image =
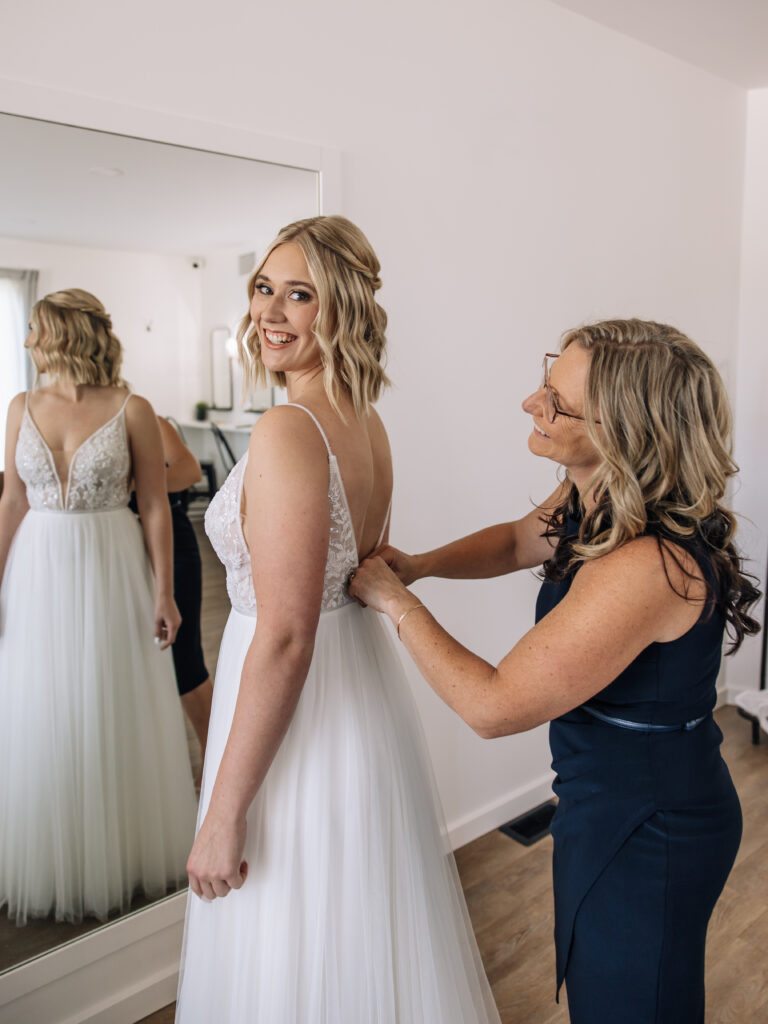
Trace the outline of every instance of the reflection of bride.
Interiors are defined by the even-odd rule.
[[[219,657],[203,781],[199,832],[189,860],[190,888],[177,1020],[186,1024],[265,1022],[272,1024],[485,1024],[499,1020],[475,945],[452,857],[441,835],[424,744],[398,654],[379,617],[350,600],[346,583],[361,554],[376,548],[386,533],[393,478],[388,443],[382,423],[370,406],[386,379],[381,366],[386,316],[375,300],[380,265],[363,234],[343,217],[319,217],[284,228],[249,284],[252,326],[245,341],[260,375],[267,369],[287,390],[292,405],[267,411],[254,430],[249,448],[209,507],[205,527],[225,567],[232,606]]]
[[[0,904],[21,925],[31,916],[76,922],[88,914],[104,920],[112,910],[126,910],[135,892],[158,897],[183,879],[187,848],[194,828],[195,800],[182,717],[175,686],[170,651],[160,652],[173,639],[180,619],[172,597],[171,535],[159,430],[150,404],[129,392],[120,378],[122,351],[103,306],[90,293],[75,289],[51,294],[35,305],[27,344],[38,372],[47,372],[51,383],[12,400],[8,416],[5,486],[0,505],[0,682],[4,738],[0,744]],[[128,509],[128,481],[134,476],[144,531]]]

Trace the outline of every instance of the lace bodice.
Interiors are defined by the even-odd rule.
[[[213,547],[226,569],[228,594],[234,609],[246,615],[255,616],[257,612],[249,555],[242,530],[241,509],[243,479],[248,457],[246,453],[235,466],[209,505],[205,518],[205,529]],[[343,483],[336,459],[317,420],[312,416],[326,444],[329,461],[329,478],[330,538],[325,570],[321,611],[329,611],[351,602],[347,587],[349,574],[358,564],[356,540]]]
[[[15,460],[17,470],[26,487],[28,501],[31,509],[65,512],[106,511],[126,506],[129,498],[128,487],[131,465],[124,413],[130,395],[118,413],[83,441],[72,456],[65,487],[56,471],[53,455],[31,416],[27,405],[23,415],[16,447]]]

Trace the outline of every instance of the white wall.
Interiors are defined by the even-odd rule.
[[[201,387],[199,366],[201,281],[185,257],[4,239],[0,239],[0,266],[39,270],[38,297],[62,288],[79,287],[96,294],[111,315],[114,330],[124,346],[123,374],[136,392],[148,398],[158,413],[186,418],[192,415],[191,405]]]
[[[241,320],[248,309],[247,284],[251,268],[244,275],[239,272],[239,257],[244,254],[244,246],[237,249],[225,249],[206,253],[204,271],[202,277],[202,336],[209,342],[213,329],[226,327],[232,336],[236,334]],[[230,421],[237,424],[253,422],[258,418],[254,415],[243,411],[243,381],[241,369],[237,362],[232,362],[232,411],[217,411],[210,414],[219,422]],[[203,376],[207,383],[207,388],[200,398],[210,402],[212,393],[210,383],[211,377],[210,354],[206,351],[203,368]],[[263,253],[271,238],[250,250]]]
[[[734,506],[741,515],[741,546],[748,560],[747,567],[760,578],[763,592],[766,586],[766,556],[768,549],[768,473],[766,463],[768,376],[768,89],[751,91],[748,98],[748,112],[741,271],[741,312],[738,378],[736,392],[736,459],[741,469],[740,482],[734,498]],[[761,637],[746,640],[735,659],[728,679],[730,694],[759,687]],[[757,617],[763,621],[763,602],[757,608]]]
[[[638,315],[674,321],[703,344],[733,381],[737,340],[739,243],[745,124],[745,92],[541,0],[419,1],[297,0],[290,8],[225,0],[213,5],[137,0],[128,8],[82,0],[9,8],[0,48],[4,75],[92,96],[338,147],[343,155],[343,211],[364,226],[383,261],[383,302],[390,312],[391,374],[397,385],[380,406],[391,431],[397,478],[392,540],[418,550],[496,520],[518,515],[552,488],[554,471],[526,453],[527,423],[518,403],[538,382],[542,352],[554,346],[561,331],[582,320],[609,315]],[[475,738],[413,678],[454,838],[464,840],[537,801],[549,765],[544,731],[487,743]],[[520,579],[456,584],[429,581],[419,587],[447,627],[492,660],[501,656],[532,623],[535,584],[527,574]]]

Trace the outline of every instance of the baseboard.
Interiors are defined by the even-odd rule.
[[[532,781],[510,792],[503,798],[485,806],[457,821],[449,822],[447,831],[451,848],[455,850],[551,798],[553,773],[549,771]]]
[[[175,1000],[186,897],[184,893],[169,897],[144,910],[136,912],[18,967],[0,976],[0,1024],[130,1024]]]
[[[176,1000],[178,985],[179,967],[177,955],[173,966],[161,974],[143,979],[129,990],[110,997],[101,1007],[94,1007],[87,1017],[76,1018],[78,1024],[133,1024],[158,1010],[171,1004]]]

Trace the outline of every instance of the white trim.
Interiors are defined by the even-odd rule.
[[[94,931],[0,975],[0,1023],[23,1024],[47,1021],[67,1024],[130,1024],[172,1002],[176,993],[186,895],[179,894]],[[341,152],[312,142],[264,136],[235,126],[193,119],[168,112],[136,107],[16,80],[0,78],[0,112],[258,160],[318,172],[318,210],[330,213],[343,213]]]
[[[537,806],[552,797],[553,772],[549,771],[523,786],[511,791],[502,799],[483,807],[448,826],[448,836],[451,848],[455,850]]]
[[[129,1024],[173,1001],[176,992],[186,893],[169,897],[146,909],[127,916],[0,975],[0,1019],[3,1024],[29,1024],[33,1021],[56,1021],[62,1024]]]
[[[235,126],[195,119],[162,111],[137,107],[0,77],[0,112],[124,135],[319,172],[320,208],[326,212],[342,212],[341,173],[341,155],[339,151],[319,144],[264,135]]]

